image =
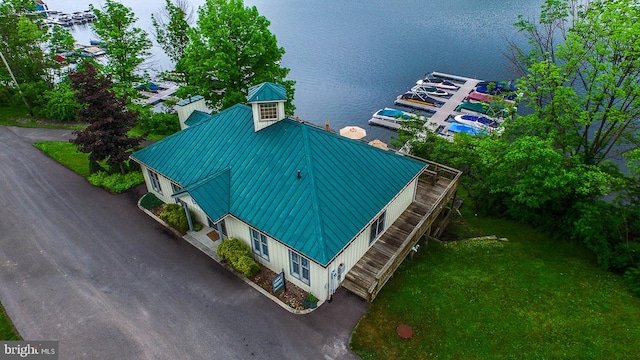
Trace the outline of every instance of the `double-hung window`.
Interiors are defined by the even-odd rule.
[[[147,170],[151,184],[153,190],[160,194],[162,194],[162,190],[158,175],[158,174],[148,169]]]
[[[386,211],[385,211],[373,222],[371,226],[370,239],[369,244],[372,244],[380,235],[384,230],[385,228],[385,221]]]
[[[277,103],[262,103],[264,104],[260,104],[260,120],[263,121],[270,121],[277,120],[278,116],[277,105]]]
[[[269,253],[267,239],[265,235],[252,228],[251,231],[251,236],[253,247],[254,253],[258,255],[268,261],[269,261]]]
[[[290,258],[290,271],[291,275],[308,285],[310,285],[310,264],[308,259],[299,254],[295,252],[290,250],[289,252]]]

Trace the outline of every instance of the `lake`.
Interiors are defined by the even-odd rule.
[[[524,45],[522,37],[516,33],[513,24],[521,13],[526,17],[536,17],[543,0],[516,1],[494,0],[453,0],[441,1],[419,0],[391,1],[378,0],[362,1],[255,0],[244,2],[249,6],[256,6],[261,14],[271,21],[270,28],[286,51],[282,65],[291,69],[289,78],[296,81],[296,114],[302,119],[323,125],[327,119],[335,130],[350,124],[367,128],[367,139],[379,138],[387,142],[394,132],[366,124],[373,112],[386,106],[392,106],[396,96],[404,92],[428,72],[436,71],[488,80],[513,79],[505,54],[508,50],[508,39]],[[124,0],[123,4],[133,9],[139,19],[138,26],[147,31],[151,31],[150,14],[158,12],[164,2],[155,2]],[[88,9],[89,2],[99,6],[102,2],[87,0],[68,1],[60,0],[48,0],[49,8],[69,13]],[[154,47],[151,65],[159,71],[171,69],[172,65],[160,48]],[[80,43],[87,43],[94,37],[88,27],[76,27],[73,32]],[[204,0],[191,1],[194,6],[202,5]]]

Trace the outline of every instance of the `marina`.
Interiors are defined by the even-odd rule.
[[[495,94],[489,94],[476,91],[481,88],[486,91],[488,83],[479,79],[465,77],[439,72],[432,72],[424,79],[418,80],[411,90],[398,96],[394,102],[395,105],[416,110],[429,115],[416,114],[424,119],[426,128],[442,136],[450,139],[453,134],[460,132],[475,134],[485,131],[488,127],[475,128],[468,123],[455,122],[455,118],[467,114],[482,115],[484,119],[494,120],[497,125],[500,121],[500,117],[490,116],[499,113],[502,109],[494,110],[490,102],[502,102],[511,106],[515,106],[515,101],[501,97],[499,92]],[[382,110],[378,110],[369,121],[370,125],[380,126],[397,131],[406,118],[403,114],[394,119],[386,118],[376,115]],[[509,83],[505,92],[514,91],[513,85]],[[443,90],[440,92],[433,91],[434,87]],[[431,93],[427,94],[424,89],[428,88]],[[436,96],[437,92],[444,96]],[[505,85],[500,85],[503,89]]]

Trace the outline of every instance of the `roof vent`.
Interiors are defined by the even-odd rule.
[[[297,179],[301,179],[301,170],[298,170],[297,175]]]

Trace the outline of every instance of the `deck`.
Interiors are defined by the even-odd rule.
[[[358,262],[346,275],[342,285],[350,291],[368,301],[372,301],[420,239],[424,235],[439,237],[449,221],[449,215],[453,207],[454,201],[450,202],[455,196],[461,172],[436,163],[431,163],[428,170],[421,176],[414,201],[393,224],[392,223]]]

